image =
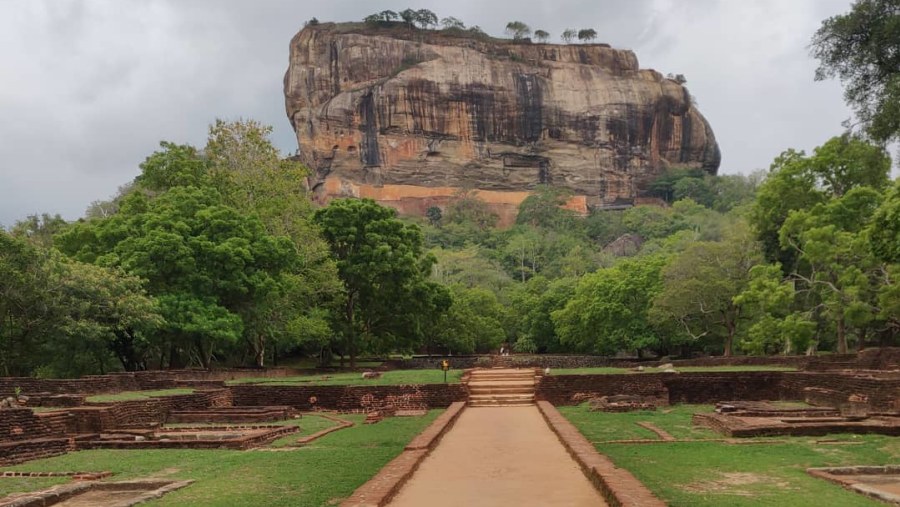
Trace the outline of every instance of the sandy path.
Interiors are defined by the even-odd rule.
[[[535,406],[492,408],[467,408],[455,424],[391,503],[392,507],[487,506],[602,506],[606,504],[569,455],[545,422]]]

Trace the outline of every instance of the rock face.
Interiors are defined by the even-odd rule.
[[[460,188],[475,189],[507,223],[515,215],[516,207],[538,183],[570,188],[575,195],[568,206],[583,212],[589,207],[628,204],[641,195],[650,180],[673,165],[700,168],[715,174],[721,157],[712,131],[683,86],[653,70],[640,70],[635,53],[598,44],[582,45],[533,44],[395,27],[370,28],[360,24],[327,24],[306,27],[291,40],[290,63],[284,82],[287,113],[297,135],[300,160],[313,169],[309,184],[323,200],[341,196],[371,197],[402,212],[421,215],[429,206],[444,206]]]

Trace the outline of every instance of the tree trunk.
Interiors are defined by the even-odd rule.
[[[345,310],[348,328],[347,335],[347,352],[350,358],[350,367],[355,368],[356,364],[355,335],[355,330],[354,321],[355,315],[354,308],[355,304],[354,300],[355,298],[352,293],[348,298]],[[342,356],[342,367],[343,365],[343,354]]]
[[[265,359],[265,337],[262,335],[258,335],[256,342],[256,346],[254,347],[255,357],[255,365],[259,368],[263,368]]]
[[[863,350],[865,346],[866,339],[867,333],[867,329],[863,327],[860,331],[858,338],[857,348],[857,352],[859,352]]]
[[[726,340],[724,346],[724,356],[728,357],[732,356],[733,352],[733,345],[734,337],[736,333],[736,322],[730,321],[726,323],[727,335]]]
[[[837,352],[840,354],[847,354],[848,352],[846,332],[846,327],[843,316],[840,316],[837,321]]]

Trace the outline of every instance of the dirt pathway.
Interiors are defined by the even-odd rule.
[[[418,506],[430,507],[471,505],[486,506],[602,506],[606,504],[549,428],[535,406],[491,408],[468,408],[391,503],[391,507]]]

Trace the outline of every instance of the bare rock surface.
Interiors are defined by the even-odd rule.
[[[575,195],[568,205],[576,210],[634,202],[654,177],[672,166],[701,168],[715,174],[721,159],[712,129],[694,105],[687,88],[653,70],[640,70],[635,53],[601,44],[569,45],[519,43],[487,37],[456,36],[440,31],[409,30],[401,27],[373,28],[365,25],[325,23],[306,27],[291,40],[289,65],[284,83],[287,114],[297,135],[300,160],[313,169],[309,184],[323,200],[341,196],[370,197],[408,213],[422,214],[428,206],[443,205],[461,188],[475,189],[505,219],[537,184],[553,184],[571,189]]]

